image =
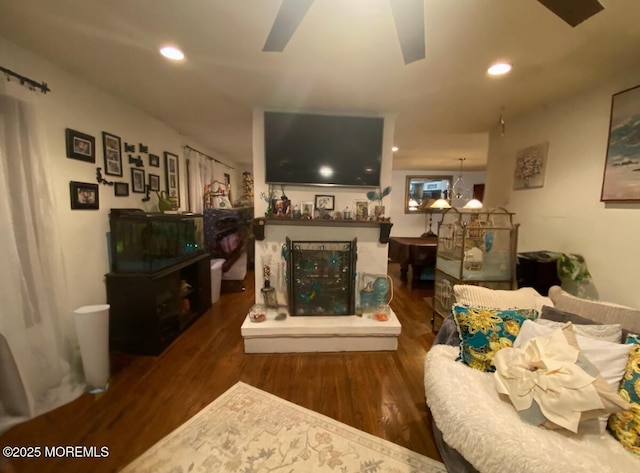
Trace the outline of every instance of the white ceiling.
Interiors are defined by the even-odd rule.
[[[508,125],[510,118],[590,87],[608,77],[637,68],[640,55],[640,0],[600,0],[606,9],[573,29],[535,0],[425,0],[426,59],[404,65],[388,0],[316,0],[282,54],[261,51],[282,0],[0,0],[0,35],[112,93],[210,148],[219,157],[250,164],[252,157],[251,108],[299,109],[348,113],[396,113],[395,143],[401,150],[394,155],[394,169],[421,170],[457,169],[460,157],[466,157],[465,170],[485,168],[489,130],[496,125],[502,112]],[[156,52],[163,43],[176,43],[188,56],[182,64],[169,63]],[[499,58],[513,63],[514,71],[506,77],[491,78],[486,75],[488,65]]]

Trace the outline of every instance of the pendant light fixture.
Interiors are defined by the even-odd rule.
[[[462,174],[463,170],[463,164],[466,158],[462,157],[464,158],[459,158],[460,162],[460,173],[457,179],[453,185],[452,188],[453,197],[457,199],[462,199],[466,191],[463,176]]]

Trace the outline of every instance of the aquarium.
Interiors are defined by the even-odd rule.
[[[111,209],[110,215],[111,271],[115,273],[154,273],[205,253],[202,214],[175,214],[147,213],[138,209]]]

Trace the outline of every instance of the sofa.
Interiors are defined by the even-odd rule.
[[[498,392],[500,373],[471,368],[495,367],[507,352],[504,348],[526,347],[542,338],[533,337],[517,345],[526,332],[532,334],[545,333],[547,338],[568,331],[578,354],[593,368],[596,364],[606,388],[618,393],[622,391],[621,378],[635,375],[625,386],[635,382],[636,402],[640,372],[640,340],[630,338],[640,332],[640,310],[608,303],[585,300],[570,295],[557,286],[550,288],[548,299],[529,287],[513,291],[495,291],[491,289],[460,285],[453,287],[457,302],[452,309],[452,315],[446,319],[425,359],[424,379],[426,400],[432,415],[435,440],[448,472],[493,473],[509,471],[530,472],[609,472],[613,473],[640,472],[640,403],[628,404],[624,396],[615,395],[619,405],[611,410],[614,414],[600,412],[590,420],[584,411],[575,433],[546,420],[545,426],[537,425],[516,409],[510,397]],[[492,352],[469,348],[469,331],[459,324],[463,313],[479,308],[492,308],[495,313],[506,314],[502,320],[508,320],[512,338],[507,342],[506,332],[491,339]],[[633,432],[617,431],[628,413],[636,413],[635,422],[623,424]],[[636,357],[635,374],[631,363],[634,352]],[[523,321],[519,327],[513,322],[520,317]],[[477,360],[465,360],[466,355],[476,356]],[[624,344],[628,337],[638,344]],[[624,438],[626,447],[617,439]],[[609,420],[609,430],[604,430]],[[609,431],[615,430],[617,438]]]

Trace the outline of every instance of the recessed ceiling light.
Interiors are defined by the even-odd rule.
[[[172,60],[179,61],[184,59],[184,53],[179,49],[173,46],[165,46],[160,49],[160,53],[165,57]]]
[[[393,152],[396,152],[400,149],[396,146],[393,146],[392,149]]]
[[[511,71],[512,67],[511,64],[500,62],[492,65],[488,68],[487,73],[490,75],[502,75],[507,73]]]

